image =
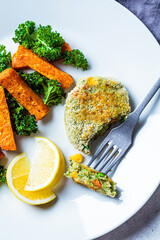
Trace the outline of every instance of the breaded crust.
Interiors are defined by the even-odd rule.
[[[66,100],[65,117],[65,125],[67,134],[70,141],[78,150],[82,151],[87,154],[90,154],[91,140],[97,136],[103,134],[112,122],[119,121],[127,117],[130,111],[129,100],[127,91],[122,84],[112,78],[92,77],[87,78],[82,78],[78,81],[76,86],[68,95]]]
[[[12,127],[10,119],[10,115],[7,103],[5,97],[5,95],[4,90],[2,86],[0,86],[0,146],[2,150],[8,150],[12,151],[16,150],[16,146],[13,133]],[[4,156],[2,152],[0,152],[1,154],[1,159]]]
[[[11,68],[9,68],[0,73],[0,84],[9,91],[12,96],[25,108],[26,108],[31,115],[35,115],[37,121],[44,117],[49,111],[49,110],[48,106],[44,104],[41,98],[39,98],[37,94],[29,88],[27,84],[23,81],[15,70]]]
[[[49,79],[58,80],[61,84],[62,88],[67,89],[73,82],[74,81],[72,77],[68,74],[62,71],[54,66],[43,59],[39,57],[31,51],[20,45],[19,46],[17,52],[18,53],[16,53],[20,61],[21,61],[31,68],[43,75]]]

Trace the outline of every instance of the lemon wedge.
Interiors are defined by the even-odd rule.
[[[65,168],[65,164],[64,157],[61,151],[60,150],[53,142],[46,138],[42,137],[35,137],[36,145],[36,147],[34,157],[32,162],[30,171],[27,183],[26,182],[25,190],[30,191],[38,191],[44,189],[50,189],[57,184],[63,175]]]
[[[38,205],[47,203],[54,199],[56,197],[54,193],[53,193],[51,189],[42,190],[34,192],[30,192],[25,190],[25,187],[28,180],[28,178],[30,171],[30,163],[25,153],[23,153],[14,158],[8,167],[6,175],[8,185],[10,189],[17,198],[26,203],[33,205]]]

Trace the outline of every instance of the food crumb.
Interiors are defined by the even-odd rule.
[[[70,160],[72,160],[76,162],[81,163],[83,161],[83,157],[82,154],[78,153],[80,154],[75,154],[70,156],[70,158],[69,156]]]

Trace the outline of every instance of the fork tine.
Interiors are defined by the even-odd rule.
[[[97,157],[108,143],[110,142],[108,138],[105,138],[101,144],[98,148],[94,155],[93,156],[90,161],[87,165],[88,166],[90,166]]]
[[[96,164],[95,163],[94,169],[98,168],[97,167],[102,161],[113,147],[115,145],[111,143],[106,149],[105,151],[100,158]]]
[[[124,153],[123,151],[119,153],[114,159],[111,163],[107,168],[104,173],[106,174],[114,167],[116,163],[118,163],[125,152]]]
[[[113,150],[102,166],[100,167],[99,171],[101,171],[106,165],[106,163],[107,165],[109,161],[113,159],[112,158],[116,153],[117,151],[117,157],[119,154],[119,149],[116,145],[114,149],[115,150]]]

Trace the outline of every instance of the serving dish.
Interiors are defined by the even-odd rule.
[[[160,168],[158,145],[160,129],[160,96],[159,92],[153,99],[144,112],[136,129],[133,146],[120,164],[111,174],[119,189],[119,196],[115,199],[107,198],[75,184],[70,180],[63,178],[54,190],[58,199],[46,205],[37,207],[27,205],[17,200],[8,189],[7,185],[0,186],[0,204],[1,218],[0,223],[2,231],[1,236],[2,240],[15,239],[49,239],[53,238],[58,239],[92,239],[102,235],[114,229],[128,219],[142,207],[155,190],[159,183],[160,178],[159,173],[159,166]],[[90,65],[90,69],[84,72],[68,66],[61,66],[57,63],[60,68],[73,76],[76,82],[80,77],[87,76],[111,76],[120,80],[126,87],[130,95],[131,104],[132,110],[139,103],[156,80],[159,74],[160,50],[158,44],[152,35],[140,21],[122,6],[111,0],[98,2],[97,0],[79,1],[68,0],[52,1],[47,0],[44,2],[30,0],[25,4],[17,0],[13,2],[5,1],[3,4],[3,10],[1,16],[1,20],[5,24],[1,24],[0,39],[0,43],[7,46],[7,50],[16,51],[17,46],[11,39],[18,24],[27,20],[32,20],[43,25],[51,24],[55,29],[62,34],[72,48],[78,47],[84,53],[88,60]],[[7,154],[7,159],[2,160],[4,163],[10,160],[19,153],[25,151],[31,159],[34,151],[34,136],[44,136],[50,139],[58,145],[64,154],[67,164],[70,155],[77,152],[69,142],[66,135],[64,124],[64,105],[60,105],[53,108],[45,119],[39,122],[39,132],[29,137],[16,137],[18,152]],[[93,153],[104,137],[100,137],[94,142],[92,152]],[[85,156],[85,162],[89,161],[90,157]],[[153,169],[150,168],[152,162]]]

